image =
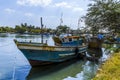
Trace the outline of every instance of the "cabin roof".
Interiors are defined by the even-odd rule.
[[[63,38],[70,38],[77,39],[81,37],[78,36],[67,36]]]

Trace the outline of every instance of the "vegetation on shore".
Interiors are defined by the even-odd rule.
[[[96,77],[92,79],[95,80],[120,80],[120,52],[116,53],[112,54],[112,55],[101,67],[101,69],[99,69],[96,76],[94,76]]]
[[[61,25],[59,26],[55,29],[48,28],[44,27],[42,29],[39,27],[31,25],[29,25],[26,23],[21,23],[20,25],[16,25],[15,28],[14,28],[7,26],[0,26],[0,33],[6,33],[7,32],[12,33],[16,33],[25,34],[23,33],[32,34],[40,34],[41,32],[44,33],[51,33],[52,34],[57,33],[61,34],[59,33],[65,33],[65,31],[66,31],[71,28],[69,28],[69,27],[65,25]]]
[[[89,3],[88,10],[86,11],[88,11],[86,15],[82,17],[84,21],[86,26],[84,31],[86,31],[83,33],[88,32],[89,32],[93,34],[93,35],[100,32],[105,30],[106,32],[113,33],[120,33],[120,16],[119,18],[120,14],[120,1],[116,0],[90,0],[93,1],[90,5]],[[21,25],[16,25],[15,28],[6,27],[2,27],[1,25],[0,30],[0,32],[7,32],[22,33],[36,33],[34,34],[43,32],[50,33],[54,33],[62,31],[61,32],[61,33],[68,30],[68,26],[64,25],[61,25],[59,26],[55,29],[46,28],[44,25],[44,29],[43,27],[42,31],[41,28],[33,25],[29,25],[26,23],[21,23]]]

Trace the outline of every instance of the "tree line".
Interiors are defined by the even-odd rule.
[[[54,34],[58,33],[56,34],[66,33],[67,29],[71,29],[69,27],[65,25],[60,25],[56,27],[58,28],[54,29],[43,27],[42,29],[39,27],[33,25],[29,25],[26,23],[21,23],[20,25],[16,25],[15,28],[13,28],[8,26],[4,27],[6,26],[1,26],[0,29],[0,33],[6,33],[7,32],[12,33],[16,33],[25,34],[23,33],[30,34],[35,34],[48,33]]]
[[[88,5],[87,15],[86,13],[86,15],[82,17],[84,19],[85,23],[86,26],[84,32],[85,30],[84,34],[86,31],[91,33],[93,34],[98,33],[104,30],[105,31],[109,33],[120,33],[120,1],[118,0],[91,0],[92,2],[92,3]],[[71,30],[70,27],[69,27],[65,25],[59,25],[56,29],[46,28],[41,29],[40,27],[36,27],[32,25],[28,25],[27,23],[22,24],[20,25],[16,25],[15,28],[7,27],[0,27],[0,32],[8,32],[23,33],[39,33],[43,32],[52,33],[57,33],[59,34],[63,32],[65,33],[67,31]]]

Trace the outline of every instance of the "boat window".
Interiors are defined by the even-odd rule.
[[[77,39],[73,39],[73,41],[77,41]]]
[[[64,38],[62,38],[63,43],[64,42]]]
[[[72,41],[72,38],[69,38],[69,41]]]
[[[64,41],[65,42],[69,42],[69,38],[65,38]]]

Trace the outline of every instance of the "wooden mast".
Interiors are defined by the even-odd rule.
[[[43,43],[43,28],[42,17],[40,18],[41,26],[41,43]]]
[[[60,27],[62,25],[63,21],[62,16],[63,18],[63,13],[61,13],[60,23]]]

